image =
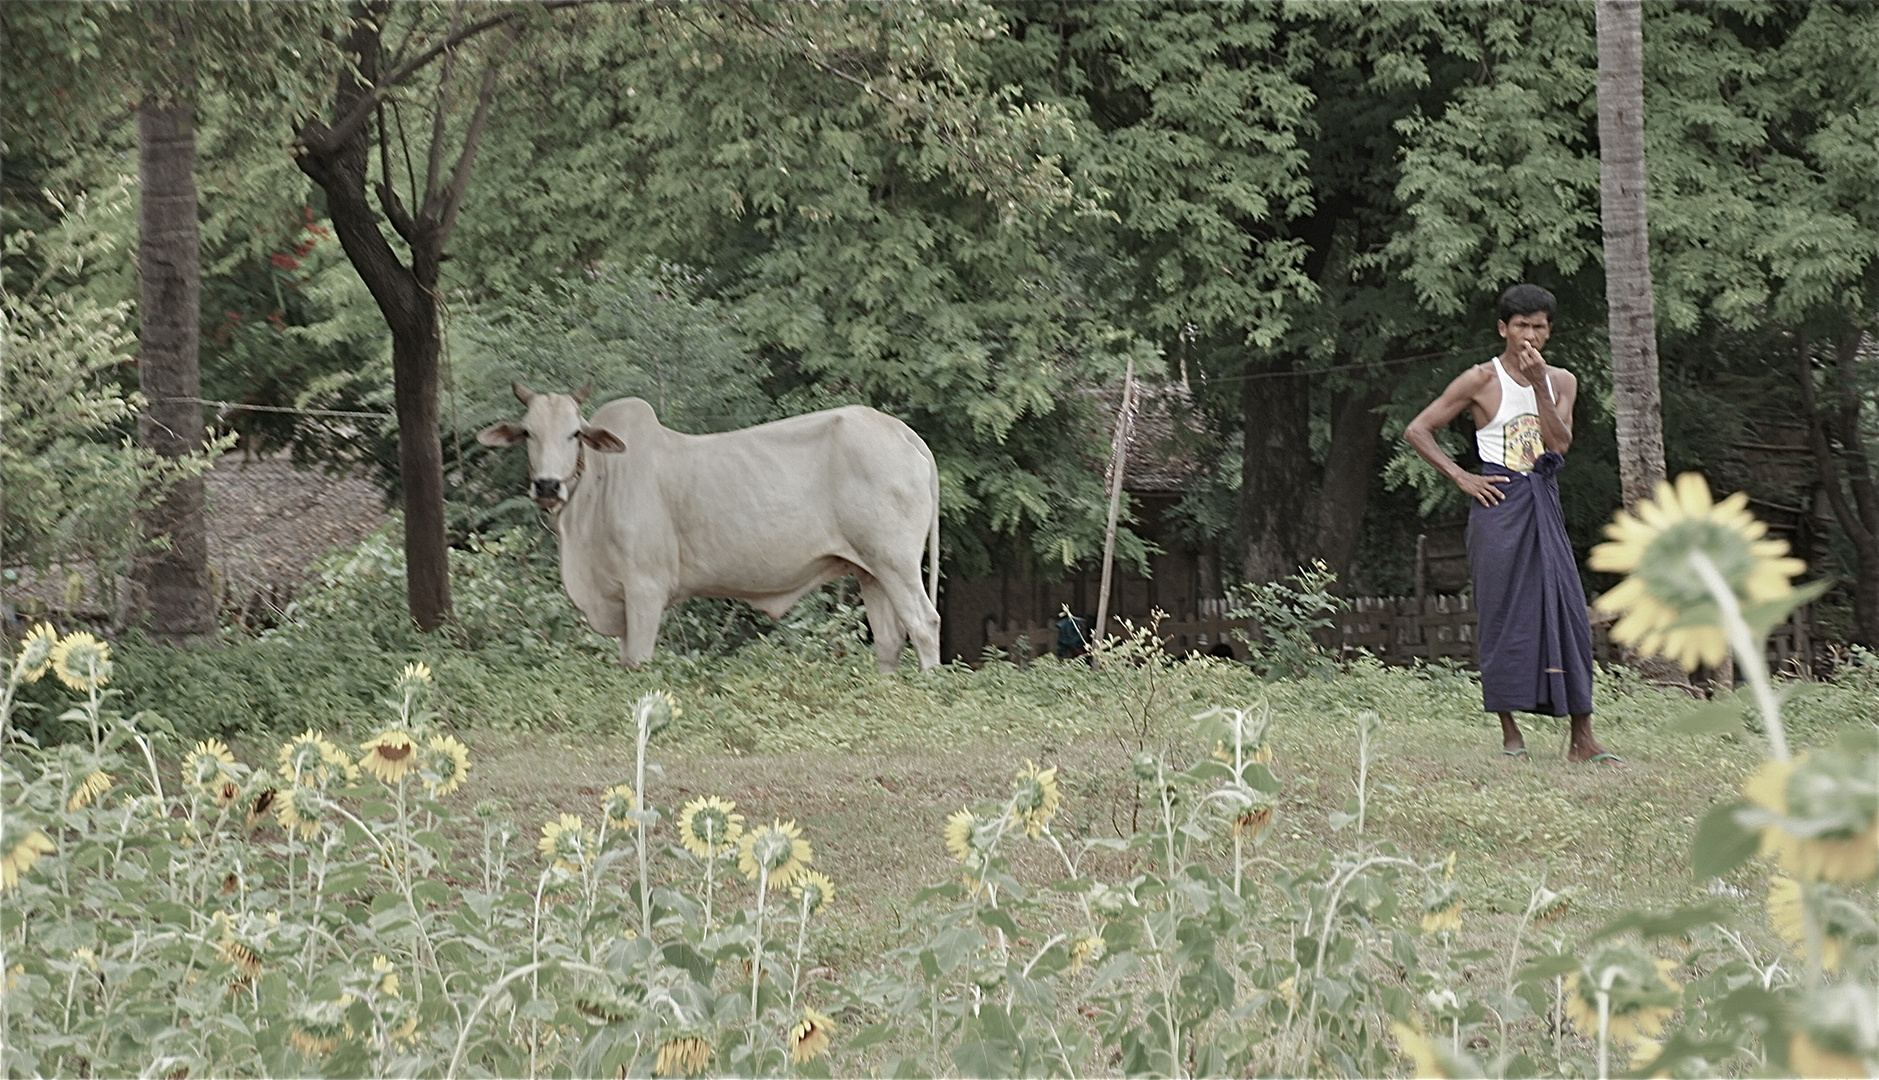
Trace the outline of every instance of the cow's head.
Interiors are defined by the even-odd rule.
[[[581,451],[583,446],[599,452],[618,453],[626,449],[622,441],[611,431],[584,423],[580,407],[592,390],[591,381],[571,394],[535,393],[518,381],[512,384],[513,392],[527,409],[522,423],[504,422],[491,425],[476,436],[481,444],[497,447],[527,442],[530,467],[530,495],[544,510],[556,510],[571,497],[581,469]]]

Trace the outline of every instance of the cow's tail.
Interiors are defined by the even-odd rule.
[[[932,497],[932,509],[929,530],[928,545],[929,551],[928,594],[930,603],[937,607],[940,567],[940,522],[939,479],[936,460],[930,475],[930,486]]]

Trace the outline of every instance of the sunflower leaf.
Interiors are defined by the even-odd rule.
[[[1833,582],[1829,580],[1818,580],[1800,585],[1786,596],[1777,599],[1744,606],[1741,615],[1756,637],[1765,636],[1774,626],[1787,618],[1792,612],[1824,595],[1832,586]]]
[[[1714,808],[1700,821],[1692,847],[1692,865],[1695,876],[1700,880],[1721,875],[1742,864],[1756,852],[1759,844],[1759,831],[1745,827],[1738,817],[1738,812],[1747,806],[1741,802],[1731,802]]]
[[[1018,926],[1008,913],[999,908],[984,908],[979,911],[978,915],[979,921],[988,926],[1002,931],[1010,938],[1015,939],[1022,936]]]

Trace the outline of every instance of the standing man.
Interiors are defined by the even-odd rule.
[[[1528,753],[1513,712],[1571,716],[1570,761],[1621,763],[1592,736],[1592,640],[1584,593],[1565,528],[1556,476],[1572,443],[1576,379],[1571,372],[1547,365],[1541,353],[1550,336],[1557,303],[1551,292],[1529,283],[1511,287],[1500,297],[1498,330],[1506,345],[1502,354],[1465,372],[1411,422],[1404,435],[1409,445],[1472,498],[1467,540],[1479,624],[1477,634],[1485,709],[1500,716],[1504,756],[1523,757]],[[1441,449],[1433,434],[1467,409],[1472,411],[1483,472],[1479,476],[1463,470]]]

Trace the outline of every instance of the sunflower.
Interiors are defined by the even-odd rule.
[[[1235,817],[1232,831],[1235,838],[1244,834],[1254,840],[1270,827],[1273,819],[1273,807],[1269,804],[1261,804],[1247,807]]]
[[[231,751],[220,739],[212,738],[198,742],[185,758],[182,767],[182,778],[185,783],[204,793],[215,793],[223,781],[233,779],[236,763]]]
[[[743,816],[735,811],[736,803],[712,796],[698,798],[685,805],[681,812],[678,831],[682,845],[699,859],[709,859],[732,851],[743,833]]]
[[[1816,1043],[1805,1030],[1791,1036],[1788,1048],[1788,1063],[1793,1075],[1800,1077],[1843,1078],[1850,1080],[1863,1080],[1870,1075],[1864,1063],[1859,1057],[1823,1048]]]
[[[433,676],[431,667],[422,662],[414,662],[406,665],[402,670],[395,684],[397,688],[408,693],[423,690],[431,685]]]
[[[974,852],[978,835],[978,819],[972,811],[963,808],[948,817],[944,832],[945,845],[949,853],[961,862],[965,862]]]
[[[801,838],[801,830],[793,820],[786,823],[778,819],[770,826],[760,827],[743,835],[739,842],[739,869],[750,880],[757,881],[767,869],[769,886],[780,889],[788,886],[807,870],[807,864],[814,859],[810,843]]]
[[[1078,939],[1073,945],[1070,954],[1072,971],[1079,971],[1088,964],[1092,964],[1101,959],[1106,953],[1106,940],[1099,935],[1091,934]]]
[[[1430,934],[1457,931],[1461,924],[1461,913],[1464,903],[1457,898],[1442,907],[1434,909],[1426,909],[1421,919],[1421,927],[1424,932]]]
[[[390,1031],[391,1038],[408,1048],[414,1046],[417,1040],[418,1029],[420,1014],[413,1008],[402,1025]]]
[[[24,830],[24,835],[7,847],[4,855],[0,857],[0,891],[13,889],[18,886],[21,875],[30,870],[43,855],[52,854],[57,848],[43,831],[29,827]]]
[[[74,812],[91,804],[113,785],[115,778],[112,774],[99,770],[93,772],[77,785],[67,802],[66,807],[67,812]]]
[[[367,752],[359,758],[358,765],[388,785],[395,784],[411,771],[416,763],[416,745],[411,735],[403,729],[394,727],[361,744],[361,749]]]
[[[1421,908],[1421,925],[1423,932],[1431,934],[1459,930],[1463,901],[1458,888],[1452,882],[1454,857],[1452,853],[1445,865],[1445,872],[1441,883],[1432,886],[1423,894]]]
[[[807,1062],[825,1053],[830,1044],[830,1037],[834,1027],[833,1021],[812,1009],[805,1006],[802,1020],[791,1028],[788,1034],[791,1061],[797,1065]]]
[[[421,780],[433,798],[441,798],[454,792],[461,787],[471,767],[467,747],[452,735],[438,735],[430,737],[418,758],[418,772]]]
[[[50,624],[40,623],[32,628],[24,638],[14,664],[13,677],[21,683],[34,683],[43,676],[50,667],[52,653],[58,641],[58,635]]]
[[[1402,1053],[1411,1059],[1415,1068],[1415,1076],[1419,1078],[1444,1078],[1448,1073],[1443,1069],[1432,1044],[1418,1027],[1399,1021],[1392,1021],[1390,1027],[1396,1037]]]
[[[1289,1007],[1295,1009],[1299,1006],[1300,1000],[1296,986],[1296,976],[1288,976],[1285,980],[1281,981],[1274,989],[1275,994],[1287,1002]]]
[[[400,981],[391,961],[381,953],[373,958],[372,967],[374,975],[378,977],[377,991],[391,997],[401,997]]]
[[[578,815],[563,813],[558,820],[544,824],[537,847],[541,854],[552,859],[554,867],[578,873],[587,863],[597,841],[597,834],[585,827],[583,818]]]
[[[351,1034],[345,1018],[345,1010],[351,1003],[348,996],[337,1000],[325,999],[312,1002],[298,1010],[294,1018],[295,1026],[289,1036],[289,1042],[307,1056],[317,1058],[330,1053],[339,1046],[342,1036]]]
[[[610,829],[625,832],[636,828],[638,824],[637,820],[631,816],[636,809],[633,789],[628,784],[620,784],[603,791],[601,801],[601,814]]]
[[[1699,473],[1685,473],[1673,485],[1659,482],[1656,500],[1639,502],[1635,516],[1621,509],[1605,531],[1610,540],[1593,548],[1587,563],[1590,569],[1630,576],[1595,601],[1600,610],[1621,615],[1610,636],[1647,654],[1666,655],[1690,671],[1703,664],[1718,665],[1728,657],[1728,645],[1714,618],[1714,599],[1690,557],[1703,551],[1738,598],[1750,604],[1778,599],[1792,592],[1791,578],[1807,569],[1802,561],[1787,557],[1787,542],[1763,539],[1768,528],[1746,511],[1747,494],[1743,492],[1714,504],[1707,482]]]
[[[1804,954],[1806,946],[1805,904],[1801,884],[1788,876],[1776,875],[1770,880],[1766,904],[1771,924],[1781,938],[1798,954]],[[1829,973],[1837,972],[1841,965],[1843,944],[1839,937],[1828,934],[1823,926],[1820,938],[1822,968]]]
[[[1582,971],[1570,973],[1565,982],[1566,1010],[1573,1023],[1588,1038],[1597,1039],[1599,1015],[1598,996],[1599,980],[1592,971],[1609,978],[1609,1038],[1613,1043],[1628,1044],[1659,1037],[1676,1009],[1675,1003],[1683,988],[1668,975],[1678,965],[1674,960],[1655,959],[1629,949],[1613,948],[1596,953]]]
[[[279,772],[283,779],[305,785],[325,786],[335,779],[355,779],[358,773],[357,768],[346,754],[324,736],[310,728],[283,746],[278,753]]]
[[[310,840],[317,835],[325,819],[326,804],[324,798],[315,791],[302,789],[288,789],[277,794],[274,805],[282,828],[290,832],[298,832],[302,839]]]
[[[242,792],[240,785],[232,778],[224,778],[213,787],[213,795],[215,804],[218,809],[227,809],[240,799]]]
[[[1531,902],[1533,920],[1537,923],[1549,922],[1562,917],[1570,910],[1573,898],[1572,890],[1554,891],[1541,885],[1536,891]]]
[[[659,1047],[654,1073],[665,1076],[691,1076],[703,1071],[712,1056],[711,1046],[698,1036],[684,1036],[667,1041]]]
[[[322,1057],[336,1049],[340,1040],[336,1035],[317,1035],[296,1027],[289,1035],[289,1043],[306,1056],[314,1058]]]
[[[1034,838],[1040,837],[1059,807],[1061,798],[1056,779],[1056,767],[1040,770],[1031,762],[1027,760],[1025,767],[1017,773],[1017,785],[1012,798],[1012,809],[1023,823],[1027,835]]]
[[[263,964],[261,955],[253,946],[236,934],[233,921],[225,913],[217,912],[215,921],[222,926],[222,934],[218,946],[218,951],[222,959],[236,969],[238,980],[251,980],[260,974]]]
[[[77,632],[64,637],[52,648],[49,657],[52,670],[59,680],[72,690],[84,693],[91,693],[104,686],[112,674],[109,645],[86,632]]]
[[[814,871],[803,871],[791,889],[792,896],[797,899],[804,914],[813,915],[820,911],[835,895],[835,888],[831,880],[824,874]]]
[[[1775,818],[1761,827],[1761,853],[1773,856],[1785,871],[1804,882],[1824,880],[1850,885],[1870,879],[1879,871],[1879,811],[1874,810],[1869,780],[1862,783],[1853,773],[1870,767],[1869,761],[1834,754],[1817,760],[1810,751],[1791,760],[1768,760],[1744,782],[1743,792],[1752,803]]]

